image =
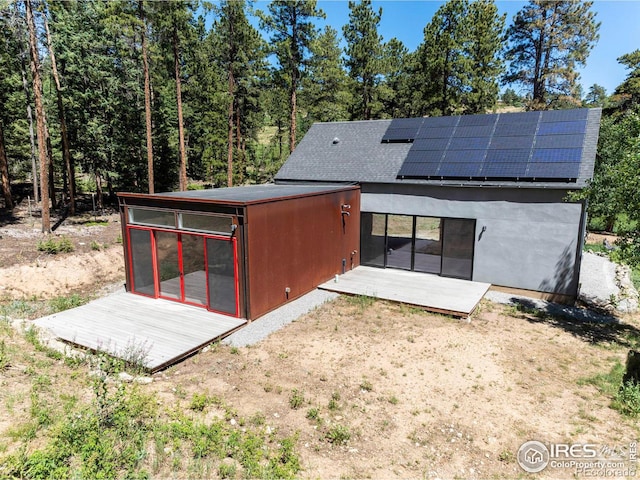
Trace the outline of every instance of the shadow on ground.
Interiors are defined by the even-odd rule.
[[[517,309],[525,314],[525,319],[532,323],[540,323],[564,330],[583,341],[593,344],[611,344],[626,348],[637,348],[640,343],[640,329],[630,324],[621,321],[612,315],[604,314],[592,310],[545,302],[543,306],[537,301],[517,297],[513,297],[509,300]]]

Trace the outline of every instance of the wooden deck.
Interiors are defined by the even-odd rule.
[[[202,308],[191,306],[168,300],[154,299],[130,293],[120,292],[91,302],[85,305],[38,319],[34,322],[38,327],[48,329],[57,337],[65,341],[96,351],[105,351],[117,357],[128,359],[142,357],[144,366],[153,372],[173,364],[212,342],[225,337],[245,324],[246,320],[214,313]]]
[[[336,292],[354,295],[364,295],[419,306],[431,311],[462,317],[468,317],[474,310],[489,288],[491,284],[441,277],[436,275],[393,269],[384,269],[364,266],[360,266],[338,277],[338,281],[332,280],[320,285],[319,288]]]

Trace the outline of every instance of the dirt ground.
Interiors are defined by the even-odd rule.
[[[529,478],[516,461],[517,450],[524,441],[535,440],[545,443],[594,443],[605,457],[639,439],[639,425],[610,408],[611,400],[584,379],[608,373],[616,362],[623,363],[630,343],[640,338],[639,315],[622,318],[624,328],[610,330],[524,312],[484,301],[469,323],[387,302],[343,297],[319,308],[251,347],[237,348],[216,345],[158,374],[144,388],[155,392],[164,406],[187,409],[194,392],[220,396],[245,419],[263,414],[267,427],[284,435],[297,432],[304,478]],[[74,252],[52,256],[36,250],[41,237],[38,221],[19,211],[13,223],[0,222],[0,302],[24,298],[47,298],[79,292],[88,295],[124,279],[120,225],[114,213],[96,220],[88,215],[66,220],[55,234],[67,236],[76,247]],[[577,477],[575,468],[549,468],[534,478]],[[330,443],[326,435],[332,431],[348,432],[350,437],[344,446]]]

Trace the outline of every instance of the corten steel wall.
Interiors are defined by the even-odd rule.
[[[585,203],[566,201],[567,191],[562,189],[468,188],[384,185],[363,185],[362,202],[362,211],[371,212],[476,219],[473,274],[472,280],[486,282],[496,285],[575,297],[578,291],[582,241],[585,229]]]
[[[245,224],[247,239],[248,315],[248,319],[254,319],[312,290],[335,275],[342,273],[344,258],[347,271],[359,265],[360,223],[360,187],[353,187],[347,190],[326,193],[247,206]],[[341,213],[341,205],[350,205],[348,216]]]

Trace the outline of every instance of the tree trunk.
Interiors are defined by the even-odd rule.
[[[180,69],[178,36],[177,32],[177,28],[174,24],[173,37],[173,43],[175,67],[175,73],[178,120],[179,142],[180,165],[179,168],[179,189],[183,191],[187,190],[186,156],[183,121],[182,101],[181,90]]]
[[[151,89],[149,68],[148,59],[146,33],[146,22],[143,4],[143,0],[139,0],[139,13],[142,24],[142,30],[141,34],[142,44],[142,55],[144,78],[145,104],[146,137],[147,153],[148,181],[148,190],[150,194],[154,194],[154,175],[153,152],[152,129],[151,94]]]
[[[0,176],[2,191],[5,203],[5,209],[10,211],[13,210],[14,206],[11,194],[11,190],[8,166],[8,161],[4,144],[4,137],[2,123],[0,120]]]
[[[26,70],[24,57],[22,57],[21,68],[23,88],[25,94],[27,115],[27,119],[29,127],[29,134],[31,149],[32,176],[33,194],[35,203],[39,203],[39,190],[37,156],[35,134],[34,129],[30,95],[26,74]]]
[[[238,154],[238,178],[241,185],[244,181],[246,169],[245,158],[243,148],[243,138],[241,130],[241,119],[240,106],[236,103],[236,123],[235,127],[236,137],[236,150]]]
[[[102,211],[104,206],[103,197],[102,179],[100,171],[98,169],[94,169],[95,178],[96,184],[96,207]]]
[[[58,73],[55,54],[52,43],[51,36],[46,15],[43,14],[43,20],[45,29],[53,76],[56,89],[59,119],[61,130],[61,139],[64,163],[64,170],[66,174],[67,181],[65,186],[68,190],[69,208],[69,214],[75,215],[75,174],[69,146],[66,122],[62,97],[62,91],[60,79]]]
[[[48,161],[49,191],[49,195],[52,209],[57,209],[57,201],[55,193],[55,177],[53,157],[53,150],[49,133],[47,121],[45,113],[45,131],[47,151]]]
[[[37,133],[38,153],[40,164],[41,197],[42,227],[42,233],[51,233],[49,198],[48,190],[49,188],[49,180],[48,176],[49,164],[46,148],[45,117],[42,99],[42,86],[39,69],[39,59],[38,54],[36,28],[31,5],[31,0],[25,0],[27,22],[29,33],[29,42],[31,58],[31,67],[35,102]]]
[[[291,154],[294,151],[296,143],[296,131],[297,103],[297,94],[296,90],[297,86],[297,81],[292,81],[291,97],[290,100],[291,104],[290,125],[290,135],[289,150]]]
[[[228,112],[228,141],[227,164],[227,186],[231,187],[233,184],[233,142],[234,120],[233,118],[234,114],[234,84],[233,69],[230,63],[228,75],[228,93],[229,99]]]

